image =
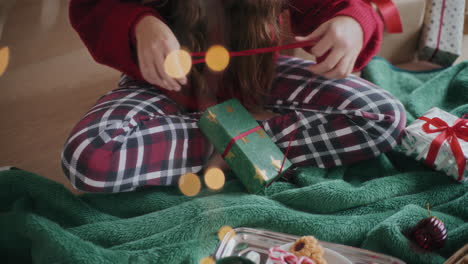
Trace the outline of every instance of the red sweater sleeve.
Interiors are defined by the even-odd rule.
[[[77,32],[93,57],[98,62],[116,69],[138,79],[143,79],[141,75],[133,49],[133,28],[140,19],[146,15],[153,15],[160,18],[159,14],[152,8],[140,4],[136,2],[116,0],[71,0],[69,11],[71,25]]]
[[[379,50],[382,40],[383,28],[383,24],[378,14],[374,10],[371,5],[362,0],[292,0],[290,6],[292,32],[298,35],[306,35],[312,32],[323,23],[337,16],[348,16],[353,18],[361,25],[364,34],[363,47],[355,65],[354,71],[358,71],[362,69]]]

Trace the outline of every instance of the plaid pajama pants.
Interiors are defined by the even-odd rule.
[[[117,89],[110,92],[101,98],[73,129],[65,144],[62,156],[62,166],[67,177],[77,189],[93,192],[114,192],[129,191],[144,185],[169,185],[176,184],[179,176],[187,172],[199,173],[214,150],[196,125],[201,113],[189,113],[169,98],[148,84],[123,76]],[[277,74],[265,107],[281,115],[259,123],[283,152],[287,148],[292,132],[294,136],[287,158],[296,166],[310,165],[324,168],[348,164],[374,157],[394,147],[406,123],[405,110],[401,103],[386,91],[364,80],[354,76],[343,79],[326,79],[311,73],[306,69],[312,62],[296,58],[280,57],[278,61]]]

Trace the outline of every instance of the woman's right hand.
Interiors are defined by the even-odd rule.
[[[186,77],[179,79],[174,79],[167,74],[164,69],[164,61],[167,55],[172,51],[180,49],[180,45],[174,34],[168,26],[159,19],[153,16],[146,16],[138,22],[135,28],[136,46],[140,70],[144,79],[150,83],[171,91],[181,91],[181,85],[185,85],[187,81]]]

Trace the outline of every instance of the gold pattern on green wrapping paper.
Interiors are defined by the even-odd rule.
[[[259,138],[267,138],[268,137],[265,132],[264,130],[260,129],[255,132],[261,137]]]
[[[228,106],[230,105],[226,106],[226,111],[230,113],[234,112],[234,109],[230,106]]]
[[[281,160],[275,160],[273,156],[270,156],[271,160],[272,160],[271,165],[275,168],[276,168],[277,171],[279,171],[281,167]]]
[[[209,121],[214,122],[212,123],[217,123],[216,115],[212,112],[211,111],[210,109],[208,112],[208,117],[207,117]]]
[[[251,142],[245,137],[242,137],[241,140],[245,143]]]
[[[269,180],[269,179],[266,174],[266,170],[260,170],[256,165],[255,168],[255,179],[258,179],[262,184],[265,181]]]
[[[225,159],[229,159],[229,160],[235,157],[235,154],[231,151],[229,152],[228,153],[225,157]]]

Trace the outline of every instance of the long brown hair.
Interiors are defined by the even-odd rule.
[[[162,12],[166,12],[167,22],[182,46],[193,52],[204,52],[213,44],[222,44],[230,51],[267,47],[274,45],[280,37],[278,18],[283,9],[285,0],[161,0],[157,1],[145,0]],[[223,93],[231,97],[237,97],[248,109],[256,109],[262,106],[271,86],[275,71],[274,53],[267,53],[249,56],[232,58],[227,69],[221,73],[209,73],[203,64],[195,66],[192,70],[189,77],[190,85],[200,92],[215,94],[221,89]],[[213,74],[218,76],[216,84],[208,82],[206,75]],[[216,34],[222,39],[212,38],[213,25],[218,26]]]

